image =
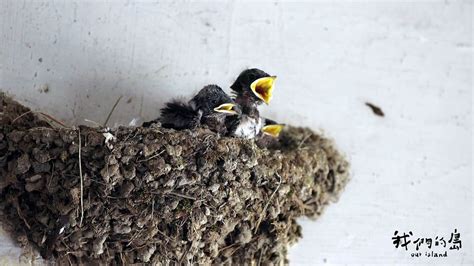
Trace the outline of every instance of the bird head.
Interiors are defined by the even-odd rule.
[[[284,125],[282,124],[275,124],[273,125],[267,125],[262,128],[262,132],[267,135],[271,136],[275,138],[277,138],[284,127]]]
[[[199,91],[199,93],[191,99],[191,103],[204,113],[202,115],[209,115],[215,112],[222,114],[231,115],[236,115],[240,114],[240,108],[234,102],[219,86],[215,85],[208,85]]]
[[[284,124],[280,124],[273,120],[266,118],[264,120],[264,125],[261,130],[263,133],[263,134],[271,136],[275,138],[279,137],[280,132],[282,131],[285,125]]]
[[[252,100],[259,104],[259,103],[263,102],[269,104],[272,98],[273,91],[274,87],[274,82],[277,76],[271,76],[265,72],[259,69],[254,68],[245,70],[239,75],[235,82],[231,85],[231,89],[236,93],[237,97],[248,95],[250,96]]]

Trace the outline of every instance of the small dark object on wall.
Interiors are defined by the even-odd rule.
[[[367,102],[365,104],[369,107],[370,107],[374,114],[378,116],[384,117],[384,113],[381,108],[371,103]]]

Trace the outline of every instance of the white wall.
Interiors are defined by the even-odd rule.
[[[323,129],[349,157],[352,164],[353,178],[339,202],[329,207],[321,219],[314,221],[302,221],[304,237],[291,251],[292,264],[381,263],[429,263],[472,264],[472,51],[472,5],[471,1],[368,2],[260,2],[118,1],[4,1],[0,3],[0,87],[29,105],[64,120],[68,124],[85,123],[84,118],[103,123],[111,107],[120,95],[124,96],[109,124],[126,123],[134,117],[154,118],[165,101],[179,95],[190,95],[207,83],[216,83],[227,89],[238,73],[245,67],[259,67],[279,77],[273,102],[263,113],[285,123]],[[448,236],[455,227],[461,232],[462,248],[459,252],[449,251],[448,259],[411,258],[409,253],[393,247],[391,241],[394,231],[413,231],[415,235],[425,237]],[[381,105],[386,114],[385,118],[375,117],[364,104],[365,100]],[[18,253],[8,242],[2,241],[0,251],[15,260]],[[49,93],[39,93],[47,85]]]

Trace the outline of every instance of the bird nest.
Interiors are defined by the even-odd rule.
[[[219,264],[223,263],[248,264],[274,264],[287,263],[287,247],[301,237],[301,229],[296,219],[300,217],[318,217],[328,203],[337,198],[348,180],[348,163],[330,140],[306,128],[287,127],[282,133],[278,142],[268,148],[259,148],[253,140],[220,136],[204,128],[179,131],[163,128],[158,124],[150,128],[124,127],[108,130],[83,126],[72,128],[55,126],[52,117],[34,112],[4,96],[0,96],[0,205],[2,225],[21,246],[57,263],[92,263],[123,264],[138,263]]]

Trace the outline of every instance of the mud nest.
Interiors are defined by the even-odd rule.
[[[274,264],[287,263],[287,248],[301,236],[301,229],[295,219],[304,216],[317,218],[328,203],[337,198],[348,180],[348,163],[329,140],[305,128],[288,127],[270,148],[259,148],[254,141],[219,136],[205,129],[179,131],[161,128],[159,124],[151,128],[125,127],[109,130],[81,126],[77,128],[60,127],[43,115],[36,113],[4,96],[0,96],[0,208],[3,227],[26,249],[32,250],[57,263],[94,263],[125,264],[145,262],[163,264],[230,264]]]

